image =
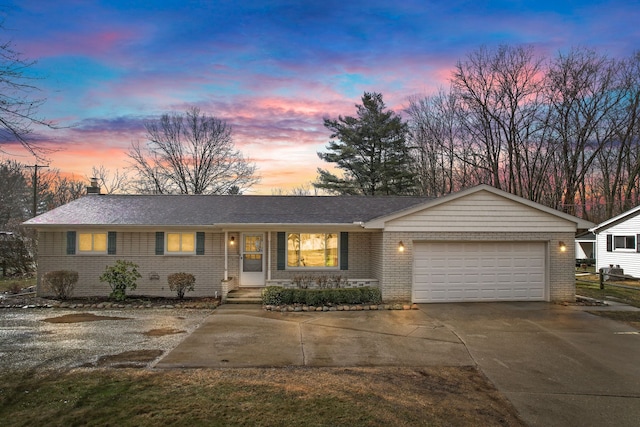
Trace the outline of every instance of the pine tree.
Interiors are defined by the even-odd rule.
[[[406,123],[402,121],[401,117],[392,111],[385,111],[386,107],[382,98],[382,94],[365,92],[362,98],[362,105],[356,105],[358,117],[345,117],[339,116],[337,120],[325,119],[323,125],[333,132],[326,152],[319,152],[318,156],[327,162],[332,163],[343,172],[342,176],[337,176],[327,170],[319,168],[317,182],[313,184],[316,188],[323,189],[331,193],[345,195],[393,195],[412,194],[414,190],[415,175],[411,167],[411,158],[406,139],[408,128]]]

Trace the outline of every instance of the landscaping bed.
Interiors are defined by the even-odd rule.
[[[131,296],[123,301],[114,301],[107,297],[75,298],[64,300],[38,297],[34,293],[30,294],[16,295],[4,294],[0,300],[0,308],[52,308],[85,309],[89,308],[96,309],[131,309],[170,308],[205,309],[214,309],[221,304],[220,298],[205,297],[195,298],[191,298],[185,297],[185,299],[136,296]]]
[[[291,312],[302,312],[353,311],[387,310],[418,310],[419,308],[416,304],[404,303],[405,304],[397,303],[395,304],[368,304],[346,305],[333,305],[309,306],[301,304],[275,305],[263,305],[263,309],[268,311]]]

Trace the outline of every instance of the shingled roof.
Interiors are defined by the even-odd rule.
[[[89,226],[118,225],[125,226],[188,226],[246,224],[349,224],[364,222],[410,208],[430,200],[424,197],[403,197],[399,196],[379,197],[347,196],[274,196],[156,195],[88,195],[29,220],[24,224],[31,227],[68,225]]]

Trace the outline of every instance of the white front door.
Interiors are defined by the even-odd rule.
[[[244,233],[242,236],[242,242],[240,262],[240,281],[239,285],[242,287],[262,287],[265,285],[264,244],[264,233]]]

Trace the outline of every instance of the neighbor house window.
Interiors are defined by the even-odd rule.
[[[77,233],[78,237],[78,252],[83,253],[107,253],[107,232],[90,233],[80,232]]]
[[[632,235],[627,236],[614,236],[614,250],[624,249],[635,250],[636,248],[636,236]]]
[[[287,236],[287,267],[310,267],[314,268],[323,267],[338,267],[338,235],[334,233],[289,233]]]
[[[177,233],[167,232],[166,235],[166,252],[171,254],[172,253],[185,253],[192,254],[196,252],[195,233]]]

